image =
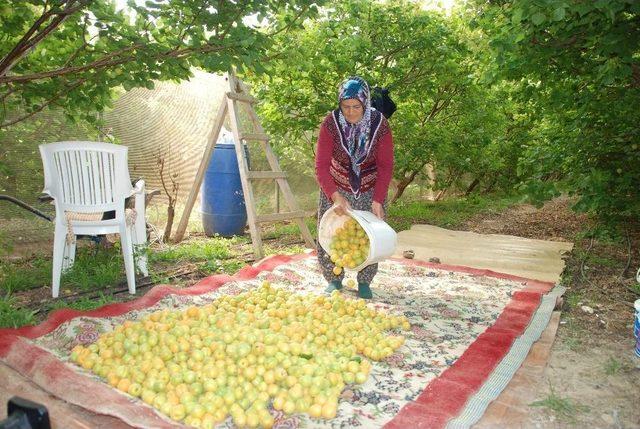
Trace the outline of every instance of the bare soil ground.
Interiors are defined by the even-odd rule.
[[[500,213],[478,215],[466,223],[462,229],[483,233],[495,233],[558,241],[574,241],[575,247],[567,259],[567,266],[563,275],[563,285],[568,288],[564,298],[561,322],[544,377],[533,388],[539,401],[530,404],[530,420],[526,427],[539,428],[640,428],[640,359],[634,356],[633,317],[633,301],[640,298],[635,279],[635,272],[640,264],[638,250],[640,243],[640,229],[637,224],[628,226],[629,235],[617,241],[592,240],[581,235],[590,222],[586,216],[573,213],[570,209],[571,200],[561,198],[550,202],[540,209],[527,205],[519,205]]]

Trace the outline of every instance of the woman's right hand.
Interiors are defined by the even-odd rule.
[[[351,209],[351,207],[347,199],[343,196],[336,190],[331,197],[333,202],[336,207],[335,212],[339,215],[345,215],[347,214],[346,210]]]

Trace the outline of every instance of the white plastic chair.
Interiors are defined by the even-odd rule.
[[[144,181],[140,180],[132,188],[127,162],[128,147],[100,142],[77,141],[71,141],[39,145],[40,151],[43,162],[45,186],[43,192],[53,197],[56,210],[53,256],[52,290],[53,298],[58,297],[61,273],[72,266],[75,256],[75,235],[100,235],[118,233],[120,237],[129,292],[135,295],[135,270],[133,252],[134,246],[146,244],[145,204]],[[145,255],[138,258],[138,267],[144,276],[148,275]],[[135,212],[125,208],[125,199],[135,194]],[[115,211],[115,219],[102,220],[103,212]],[[135,213],[135,220],[127,222],[127,218]]]

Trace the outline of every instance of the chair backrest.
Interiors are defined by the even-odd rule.
[[[95,212],[113,210],[121,212],[124,206],[124,199],[130,195],[132,189],[127,162],[128,147],[124,146],[98,142],[80,141],[67,141],[40,145],[39,147],[43,163],[45,184],[44,191],[53,197],[57,206],[64,211]]]

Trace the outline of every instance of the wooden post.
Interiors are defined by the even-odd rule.
[[[173,241],[177,243],[183,239],[188,223],[191,212],[199,191],[205,173],[207,169],[227,112],[227,98],[225,94],[222,99],[214,124],[208,136],[207,143],[197,172],[193,183],[186,201],[180,222],[174,236]]]

